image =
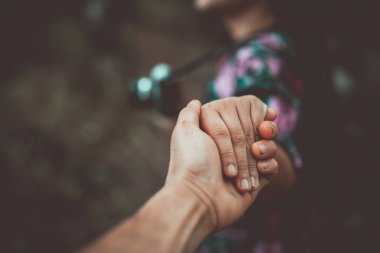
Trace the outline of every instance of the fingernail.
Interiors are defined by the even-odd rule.
[[[251,184],[253,187],[253,188],[257,189],[258,188],[257,181],[255,177],[251,176],[250,178],[251,182]]]
[[[268,148],[264,145],[260,145],[259,143],[258,147],[262,155],[264,155],[266,153],[267,149]]]
[[[275,134],[275,131],[273,126],[271,124],[270,128],[271,127],[272,136],[276,135]]]
[[[245,190],[249,190],[250,189],[250,185],[248,179],[242,179],[241,182],[241,189]]]
[[[227,172],[228,170],[229,175],[234,176],[237,174],[237,170],[235,166],[232,164],[230,164],[227,168]]]
[[[260,161],[261,163],[262,168],[265,172],[268,168],[268,162],[264,161]]]

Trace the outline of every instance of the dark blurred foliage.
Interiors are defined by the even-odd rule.
[[[0,64],[0,110],[1,114],[0,135],[0,160],[3,202],[1,209],[2,238],[0,252],[68,252],[84,244],[129,215],[163,184],[167,164],[170,131],[165,131],[159,126],[161,119],[152,112],[135,110],[125,102],[129,80],[147,72],[153,64],[163,61],[177,66],[226,41],[214,17],[198,17],[192,9],[192,1],[160,0],[65,0],[2,0],[0,11],[1,25]],[[375,4],[369,1],[323,1],[273,0],[283,28],[294,38],[307,84],[305,103],[305,122],[300,137],[306,162],[302,192],[297,192],[293,203],[301,207],[300,212],[313,210],[307,218],[312,227],[313,237],[317,239],[315,252],[372,252],[376,244],[377,230],[380,224],[378,216],[379,172],[379,157],[378,153],[380,121],[378,101],[380,76],[380,34],[377,27],[380,21]],[[206,82],[213,70],[211,64],[194,75],[194,82]],[[202,85],[185,88],[188,98],[199,97],[202,92]]]

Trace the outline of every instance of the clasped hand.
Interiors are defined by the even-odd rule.
[[[172,135],[169,171],[166,181],[165,187],[176,189],[185,188],[199,199],[199,203],[206,206],[209,216],[210,232],[218,230],[227,226],[237,220],[255,200],[258,194],[270,181],[271,177],[278,172],[278,166],[274,158],[276,151],[276,145],[273,140],[278,132],[276,125],[272,122],[276,117],[276,112],[269,108],[260,100],[253,96],[244,96],[242,97],[233,97],[215,101],[202,106],[199,101],[192,101],[181,112]]]

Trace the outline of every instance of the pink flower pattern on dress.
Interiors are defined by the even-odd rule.
[[[217,95],[221,98],[225,98],[231,96],[235,93],[235,81],[236,77],[235,76],[236,70],[233,65],[227,64],[222,64],[218,72],[217,79],[216,77],[215,84],[215,88]]]
[[[246,75],[247,71],[257,72],[261,70],[263,66],[263,62],[259,59],[255,58],[252,57],[253,53],[253,52],[252,48],[248,47],[244,47],[237,52],[237,55],[235,65],[237,77],[240,77]],[[226,64],[232,64],[228,62],[227,62]]]
[[[282,61],[278,58],[276,58],[272,57],[267,60],[267,66],[269,70],[273,75],[275,77],[279,76],[279,75],[281,71],[282,65]]]
[[[279,139],[283,139],[286,136],[294,132],[295,129],[297,124],[299,113],[289,102],[285,102],[281,97],[274,95],[269,99],[268,106],[276,110],[278,114],[278,116],[276,120],[275,121],[279,129]]]

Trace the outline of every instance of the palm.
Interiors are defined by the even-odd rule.
[[[185,179],[190,178],[194,179],[194,175],[197,180],[192,180],[192,184],[199,188],[209,199],[215,209],[217,221],[217,225],[216,229],[222,228],[230,224],[243,214],[248,207],[252,204],[256,197],[258,192],[239,193],[236,189],[232,182],[223,178],[220,157],[217,147],[212,138],[198,128],[194,128],[189,131],[184,132],[180,131],[174,131],[173,136],[177,141],[172,144],[172,152],[171,156],[176,158],[171,160],[172,173],[176,171],[178,167],[176,164],[181,164],[183,168],[188,168],[183,170]],[[179,152],[181,150],[189,150],[185,153]],[[191,160],[191,166],[185,162]]]

